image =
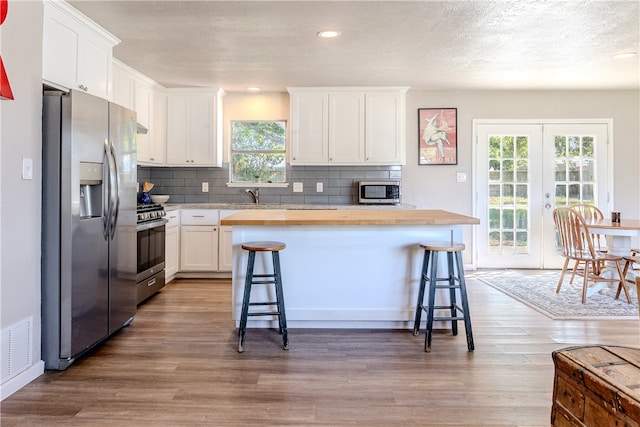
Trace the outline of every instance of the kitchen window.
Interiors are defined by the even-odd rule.
[[[231,152],[230,183],[286,183],[286,121],[231,121]]]

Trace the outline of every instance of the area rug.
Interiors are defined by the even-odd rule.
[[[488,272],[475,272],[471,275],[486,284],[514,298],[554,320],[586,319],[640,319],[638,312],[638,297],[635,285],[628,285],[632,301],[631,305],[627,302],[623,292],[618,300],[614,300],[616,289],[607,287],[588,297],[585,304],[581,304],[582,281],[578,278],[574,279],[574,284],[569,284],[570,274],[566,274],[559,294],[555,292],[560,273],[560,270],[541,270],[537,272],[526,271],[526,273],[510,270],[497,271],[493,270]]]

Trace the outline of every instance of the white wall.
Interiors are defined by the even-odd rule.
[[[7,19],[0,28],[2,35],[0,49],[15,99],[0,101],[0,197],[0,256],[0,329],[4,329],[33,315],[32,367],[21,375],[2,384],[1,394],[3,398],[42,372],[42,365],[40,358],[40,318],[41,192],[41,132],[42,88],[42,23],[43,7],[41,1],[9,1]],[[21,180],[22,158],[33,158],[33,180]]]
[[[407,164],[403,169],[403,201],[424,209],[442,209],[468,215],[473,213],[472,184],[473,171],[472,158],[472,119],[613,119],[614,206],[628,218],[640,218],[640,193],[638,185],[640,181],[640,91],[416,91],[410,90],[407,95],[406,113],[407,117]],[[418,166],[418,126],[417,109],[422,108],[444,108],[457,108],[458,118],[458,165],[444,166]],[[465,183],[457,183],[456,172],[466,172],[469,180]],[[467,227],[464,240],[470,249],[472,231],[471,227]],[[472,250],[465,252],[465,263],[470,263]]]

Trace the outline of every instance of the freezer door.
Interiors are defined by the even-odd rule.
[[[80,212],[82,183],[81,178],[81,164],[91,163],[100,166],[104,161],[104,141],[108,136],[108,101],[81,92],[71,91],[68,96],[63,97],[61,176],[61,267],[61,339],[60,358],[65,359],[77,355],[106,337],[108,333],[108,299],[109,291],[108,268],[108,242],[105,238],[104,217],[83,217]],[[104,183],[96,196],[103,197]],[[68,158],[65,153],[71,154]]]
[[[135,314],[137,306],[136,291],[136,282],[137,266],[136,262],[137,248],[136,223],[137,219],[136,208],[137,160],[136,131],[137,125],[135,112],[112,103],[109,106],[109,148],[115,167],[116,179],[112,180],[116,188],[111,190],[115,194],[114,207],[109,226],[110,230],[110,274],[109,315],[109,330],[111,334],[130,322]]]

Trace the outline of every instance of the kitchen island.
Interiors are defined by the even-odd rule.
[[[285,242],[287,246],[280,254],[288,328],[411,328],[414,312],[423,254],[417,243],[427,240],[448,241],[462,241],[462,226],[480,223],[477,218],[440,210],[316,210],[276,209],[272,210],[244,210],[222,219],[221,224],[233,226],[232,304],[233,318],[238,325],[244,285],[247,253],[241,249],[242,242],[272,240]],[[252,300],[274,300],[271,287],[254,286]],[[256,272],[270,272],[270,253],[261,253],[256,258]],[[277,327],[276,320],[249,320],[248,327]]]

